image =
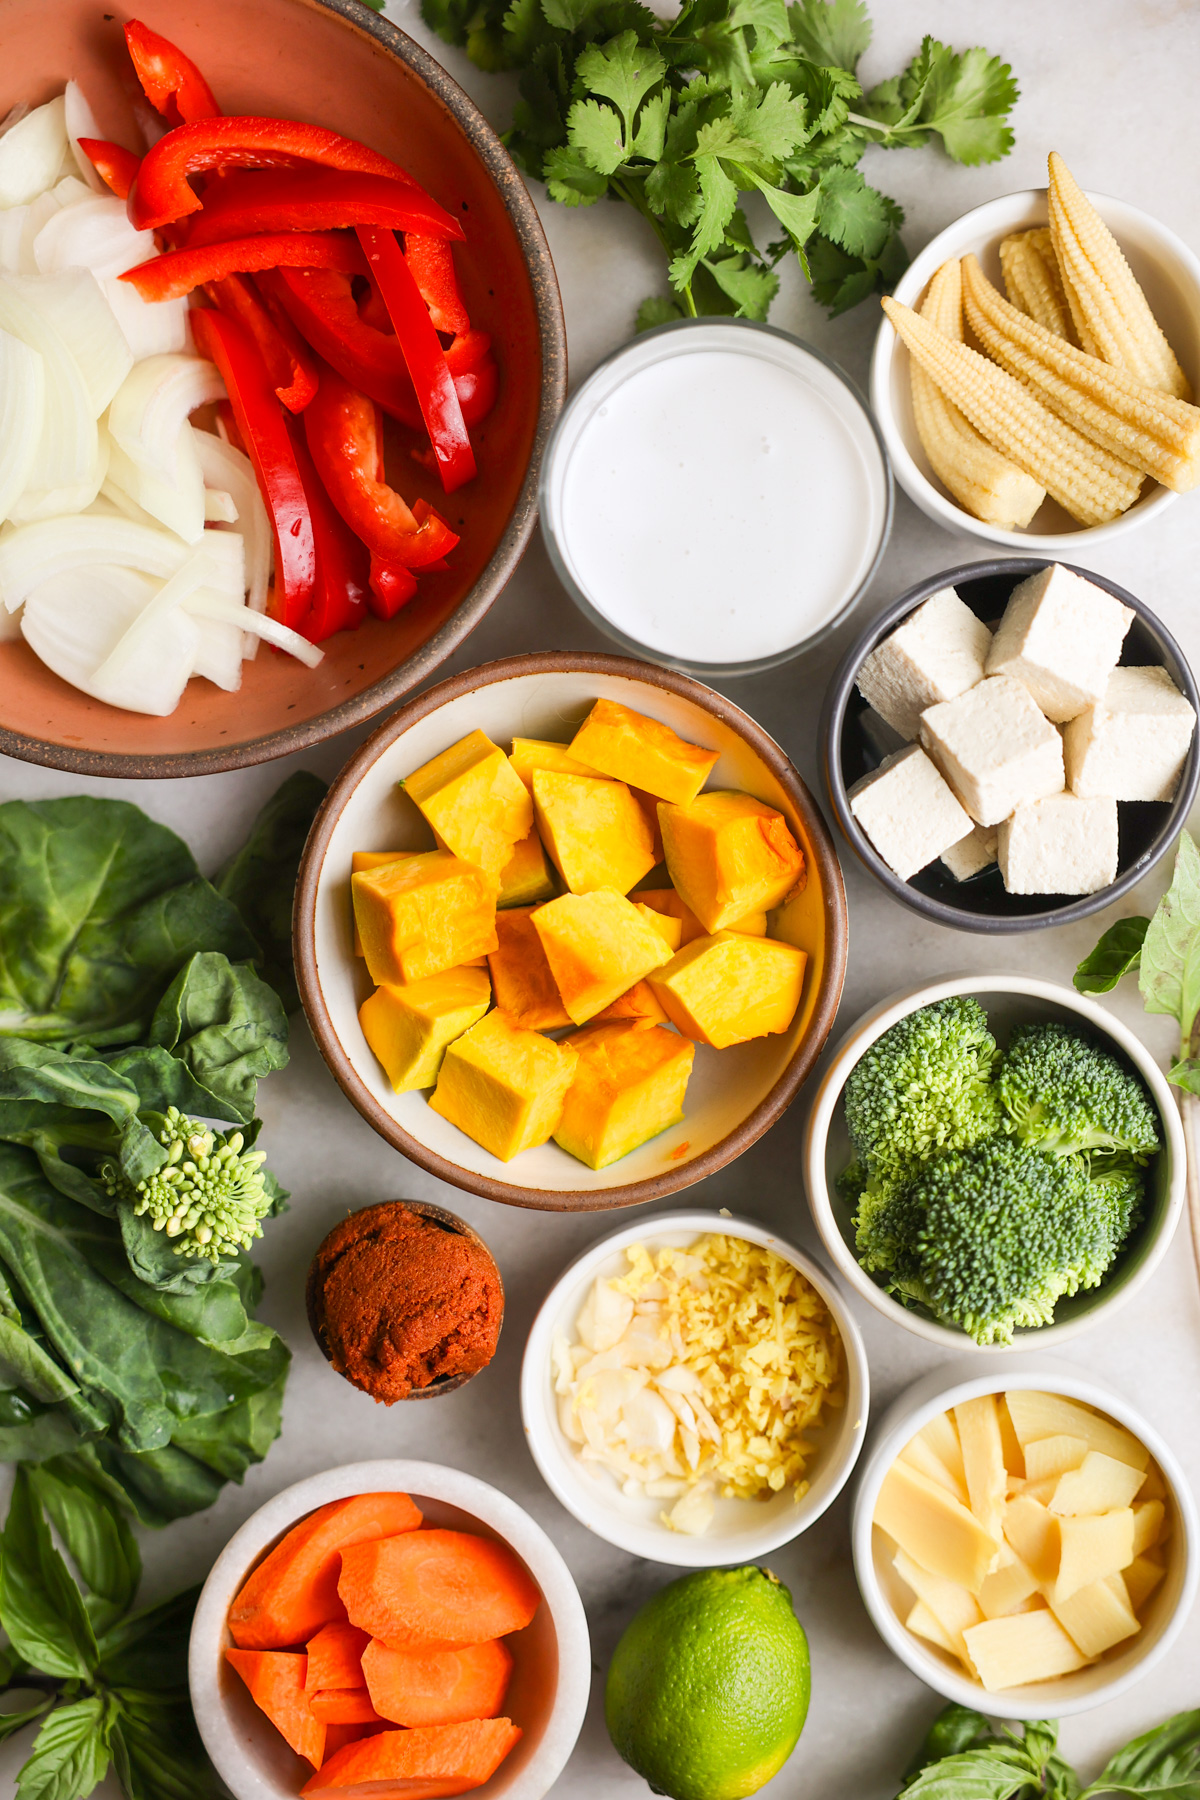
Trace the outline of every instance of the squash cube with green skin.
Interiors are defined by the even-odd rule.
[[[671,950],[658,930],[651,926],[636,907],[614,889],[603,889],[583,895],[567,894],[534,911],[532,919],[566,1010],[573,1023],[583,1024],[603,1010],[645,976],[671,961]]]
[[[528,834],[533,822],[530,796],[503,752],[478,728],[412,773],[404,782],[405,793],[418,807],[444,846],[459,857],[482,868],[497,882],[516,844]]]
[[[679,1031],[695,1041],[720,1049],[766,1035],[783,1033],[790,1027],[802,994],[807,957],[804,952],[773,940],[725,931],[689,943],[667,965],[648,976],[653,993]]]
[[[379,986],[359,1010],[359,1020],[368,1043],[385,1070],[395,1092],[400,1093],[434,1086],[446,1047],[481,1018],[491,1002],[491,985],[486,971],[458,967],[404,986]]]
[[[666,863],[674,888],[710,933],[732,928],[749,913],[774,909],[797,886],[805,871],[804,857],[781,812],[745,793],[712,790],[685,805],[660,804],[659,813]]]
[[[352,875],[351,882],[356,923],[370,976],[377,985],[403,986],[462,964],[496,949],[495,920],[496,886],[478,866],[462,861],[445,849],[405,857]]]
[[[597,772],[570,754],[568,746],[557,742],[513,737],[509,762],[527,789],[532,793],[532,778],[535,770],[582,775],[593,775]]]
[[[515,845],[511,857],[500,872],[498,906],[502,908],[528,907],[553,898],[556,891],[556,884],[543,846],[535,829],[531,828],[528,834]]]
[[[600,773],[642,789],[660,800],[682,803],[694,800],[721,754],[689,743],[667,726],[614,701],[599,698],[570,745],[570,753]]]
[[[547,1142],[557,1127],[578,1060],[575,1050],[516,1024],[503,1012],[495,1008],[448,1047],[429,1106],[500,1160],[507,1162],[521,1151]]]
[[[656,865],[653,834],[641,808],[626,784],[602,778],[534,770],[533,795],[538,833],[571,894],[586,894],[602,889],[614,889],[623,895]]]
[[[694,1045],[657,1025],[645,1029],[632,1021],[589,1025],[563,1041],[578,1052],[578,1063],[554,1137],[559,1146],[595,1170],[608,1166],[682,1119],[684,1097],[695,1054]]]

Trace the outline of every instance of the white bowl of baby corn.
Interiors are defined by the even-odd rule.
[[[1049,1360],[1022,1358],[978,1374],[974,1363],[945,1364],[902,1394],[876,1426],[855,1488],[852,1533],[856,1577],[867,1609],[884,1642],[917,1677],[950,1700],[999,1718],[1064,1717],[1114,1699],[1165,1659],[1194,1604],[1199,1577],[1196,1504],[1171,1449],[1143,1416],[1118,1395]]]
[[[1006,529],[975,517],[958,504],[934,473],[917,431],[912,402],[910,353],[886,318],[882,321],[872,355],[869,397],[898,483],[925,515],[950,530],[1033,554],[1077,552],[1149,521],[1178,496],[1169,489],[1149,479],[1134,506],[1109,522],[1088,527],[1080,525],[1052,500],[1045,500],[1026,529]],[[1087,198],[1113,234],[1196,395],[1200,393],[1200,260],[1168,227],[1124,200],[1089,192]],[[1004,293],[998,246],[1010,235],[1048,224],[1048,191],[1042,187],[999,197],[963,215],[936,237],[914,259],[895,288],[894,299],[916,309],[937,270],[948,261],[975,254],[989,280]]]

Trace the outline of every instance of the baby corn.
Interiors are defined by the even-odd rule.
[[[1009,236],[1001,242],[999,254],[1008,301],[1015,307],[1058,336],[1070,341],[1073,335],[1072,318],[1049,231],[1044,227]]]
[[[1187,491],[1200,479],[1200,407],[1140,383],[1127,373],[1076,349],[1010,305],[988,281],[974,256],[963,260],[963,291],[967,319],[982,348],[1012,375],[1028,385],[1050,409],[1102,447],[1176,491]]]
[[[1042,485],[1079,523],[1088,526],[1104,523],[1124,513],[1136,498],[1143,478],[1137,470],[1105,451],[1047,410],[1029,389],[975,351],[944,336],[910,309],[885,296],[881,306],[906,345],[939,387],[984,437]]]
[[[1044,499],[1045,489],[980,435],[913,357],[911,361],[911,394],[915,425],[932,470],[956,501],[975,517],[1008,530],[1028,525]],[[958,261],[948,261],[935,273],[919,310],[921,316],[950,339],[962,339],[961,270]]]
[[[1190,398],[1191,388],[1112,234],[1077,184],[1060,155],[1049,154],[1049,210],[1051,234],[1064,285],[1081,344],[1106,363],[1123,370],[1143,384],[1181,398]]]

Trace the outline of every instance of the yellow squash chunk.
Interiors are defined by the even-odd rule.
[[[528,834],[515,845],[511,857],[500,872],[498,907],[503,908],[532,906],[554,897],[556,886],[546,854],[535,829],[531,828]]]
[[[977,1595],[987,1575],[998,1546],[969,1511],[946,1490],[903,1462],[895,1461],[887,1473],[876,1504],[873,1522],[886,1532],[912,1560],[926,1570],[964,1587]]]
[[[707,935],[704,926],[672,887],[661,889],[634,889],[629,895],[630,901],[641,906],[645,906],[666,916],[677,918],[681,922],[682,929],[679,948],[685,946],[695,939]]]
[[[653,930],[659,934],[673,954],[681,947],[683,928],[682,921],[669,914],[663,913],[640,902],[634,901],[638,911]]]
[[[742,792],[716,791],[703,794],[687,805],[661,805],[659,814],[665,857],[674,888],[710,933],[727,928],[750,913],[775,908],[797,886],[804,872],[804,857],[781,812]]]
[[[1097,1657],[1116,1644],[1134,1635],[1141,1629],[1121,1574],[1114,1573],[1078,1591],[1069,1599],[1055,1605],[1052,1610],[1055,1616],[1082,1653],[1088,1657]]]
[[[935,1454],[922,1434],[917,1434],[900,1453],[900,1458],[931,1480],[946,1488],[964,1506],[969,1506],[969,1498],[965,1482],[961,1475],[957,1475]]]
[[[534,770],[533,797],[539,834],[568,889],[574,894],[586,894],[602,888],[614,889],[624,896],[656,863],[653,836],[640,806],[625,784],[602,778]]]
[[[1004,1463],[997,1408],[994,1396],[988,1395],[955,1406],[954,1411],[962,1452],[971,1510],[982,1526],[996,1542],[998,1552],[1003,1539],[1003,1518],[1006,1499],[1007,1472]]]
[[[1026,1477],[1031,1481],[1040,1481],[1053,1478],[1080,1467],[1088,1453],[1088,1445],[1085,1439],[1061,1433],[1043,1439],[1031,1440],[1026,1446],[1024,1454]]]
[[[1011,1560],[990,1573],[982,1585],[978,1598],[979,1606],[983,1616],[989,1619],[1008,1616],[1029,1609],[1034,1602],[1040,1603],[1040,1590],[1037,1578],[1021,1559],[1010,1552]]]
[[[462,861],[446,849],[416,854],[351,876],[355,918],[369,972],[376,985],[404,985],[464,964],[495,949],[495,886],[479,867]]]
[[[413,800],[446,847],[463,860],[478,865],[497,881],[512,855],[514,846],[529,833],[534,819],[529,793],[514,771],[506,755],[478,728],[412,773],[404,783],[405,793]]]
[[[695,1041],[720,1048],[788,1030],[800,1001],[807,959],[804,952],[776,941],[722,930],[711,937],[696,939],[649,979],[656,997],[677,1029]]]
[[[592,1023],[620,1020],[639,1021],[643,1028],[668,1024],[667,1015],[656,999],[648,981],[643,978],[594,1016]]]
[[[519,1025],[495,1008],[447,1049],[430,1106],[496,1157],[506,1163],[523,1150],[546,1143],[557,1127],[566,1093],[574,1074],[577,1058],[573,1050]]]
[[[952,1652],[962,1661],[968,1661],[962,1632],[981,1621],[984,1616],[976,1599],[964,1586],[925,1570],[901,1549],[893,1559],[893,1566],[900,1577],[929,1609],[949,1639]]]
[[[1148,1468],[1149,1454],[1136,1438],[1112,1421],[1065,1397],[1036,1390],[1012,1390],[1006,1394],[1008,1409],[1018,1438],[1023,1446],[1034,1440],[1060,1434],[1080,1437],[1091,1447],[1143,1471]]]
[[[911,1632],[926,1639],[940,1649],[952,1655],[958,1655],[955,1645],[930,1609],[921,1601],[917,1601],[905,1620],[906,1628]]]
[[[632,785],[630,791],[641,811],[651,835],[652,851],[656,861],[652,867],[664,862],[664,851],[658,817],[658,808],[659,802],[655,796]]]
[[[567,1026],[572,1022],[565,1010],[538,935],[532,923],[533,908],[512,908],[496,913],[497,948],[488,958],[496,1006],[518,1024],[531,1030],[550,1030]]]
[[[1134,1515],[1134,1540],[1133,1547],[1135,1557],[1157,1545],[1164,1534],[1163,1529],[1165,1510],[1162,1501],[1138,1501],[1132,1508]]]
[[[1121,1573],[1134,1612],[1140,1614],[1146,1602],[1163,1577],[1164,1571],[1161,1565],[1148,1556],[1139,1554]]]
[[[1126,1508],[1086,1517],[1060,1516],[1061,1556],[1057,1578],[1047,1593],[1052,1605],[1057,1606],[1084,1587],[1124,1568],[1133,1560],[1134,1522],[1132,1509]]]
[[[638,909],[613,888],[594,892],[564,895],[533,912],[532,918],[564,1006],[573,1023],[583,1024],[604,1009],[641,979],[671,959],[670,951],[659,932],[650,926]]]
[[[389,862],[398,861],[413,852],[384,851],[386,852],[352,852],[352,874],[376,868]],[[364,954],[356,921],[354,927],[354,954],[360,957]]]
[[[661,800],[684,804],[698,796],[720,753],[703,749],[682,739],[669,727],[613,701],[599,698],[570,745],[571,754],[601,773],[639,787]]]
[[[1079,1515],[1104,1513],[1131,1506],[1144,1478],[1140,1472],[1098,1451],[1089,1451],[1079,1468],[1065,1471],[1058,1479],[1048,1508],[1053,1512],[1066,1515]]]
[[[1039,1610],[984,1622],[964,1632],[966,1644],[984,1687],[992,1693],[1061,1676],[1083,1667],[1087,1660],[1049,1611]]]
[[[694,1057],[694,1046],[662,1027],[640,1028],[635,1022],[592,1023],[563,1041],[578,1052],[578,1063],[554,1137],[558,1145],[593,1169],[604,1168],[682,1119],[684,1097]]]
[[[1050,1514],[1045,1507],[1026,1494],[1009,1501],[1005,1510],[1004,1531],[1007,1542],[1034,1575],[1040,1585],[1045,1586],[1055,1581],[1059,1571],[1061,1555],[1061,1521],[1058,1516]]]
[[[557,773],[593,775],[595,771],[571,755],[567,746],[557,742],[514,737],[509,758],[512,767],[531,794],[533,772],[539,769]]]
[[[368,1043],[385,1070],[396,1093],[434,1086],[446,1046],[482,1017],[490,1004],[491,986],[486,972],[472,968],[455,968],[404,986],[379,986],[359,1010],[359,1020]]]

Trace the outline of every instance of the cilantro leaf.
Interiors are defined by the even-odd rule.
[[[853,72],[871,42],[872,27],[865,0],[799,0],[789,8],[791,38],[803,54],[819,66]]]
[[[665,324],[674,322],[684,317],[683,312],[677,301],[666,296],[651,296],[641,303],[636,316],[635,331],[640,332]]]
[[[568,115],[568,137],[571,148],[575,150],[588,168],[606,176],[613,174],[627,160],[621,118],[613,108],[591,99],[575,101]]]
[[[736,316],[762,321],[766,319],[770,304],[778,290],[779,278],[771,272],[760,267],[743,254],[730,257],[705,259],[702,265],[725,295],[735,304]]]
[[[808,195],[796,195],[760,182],[759,188],[775,216],[784,226],[794,248],[798,251],[803,249],[815,228],[823,197],[820,188],[814,188]]]
[[[904,74],[876,86],[863,102],[863,114],[884,128],[883,145],[918,147],[927,142],[932,132],[940,135],[947,153],[965,165],[998,160],[1009,152],[1015,139],[1006,119],[1020,94],[1009,65],[979,47],[960,54],[928,35]]]
[[[723,241],[725,228],[736,209],[738,188],[725,172],[718,157],[710,154],[696,154],[694,162],[700,185],[701,205],[689,251],[673,260],[669,271],[672,284],[678,288],[686,287],[697,264],[720,246]]]
[[[835,168],[822,175],[817,222],[822,233],[850,255],[872,260],[880,256],[889,237],[903,224],[904,214],[897,204],[866,183],[857,169]]]
[[[551,150],[545,157],[542,169],[542,175],[551,198],[569,206],[590,205],[602,198],[608,190],[607,177],[584,162],[580,153],[571,148]]]
[[[575,79],[583,88],[613,102],[628,128],[632,127],[639,105],[662,78],[666,67],[661,53],[652,45],[640,45],[634,31],[628,29],[605,45],[592,45],[580,52],[576,62]]]

